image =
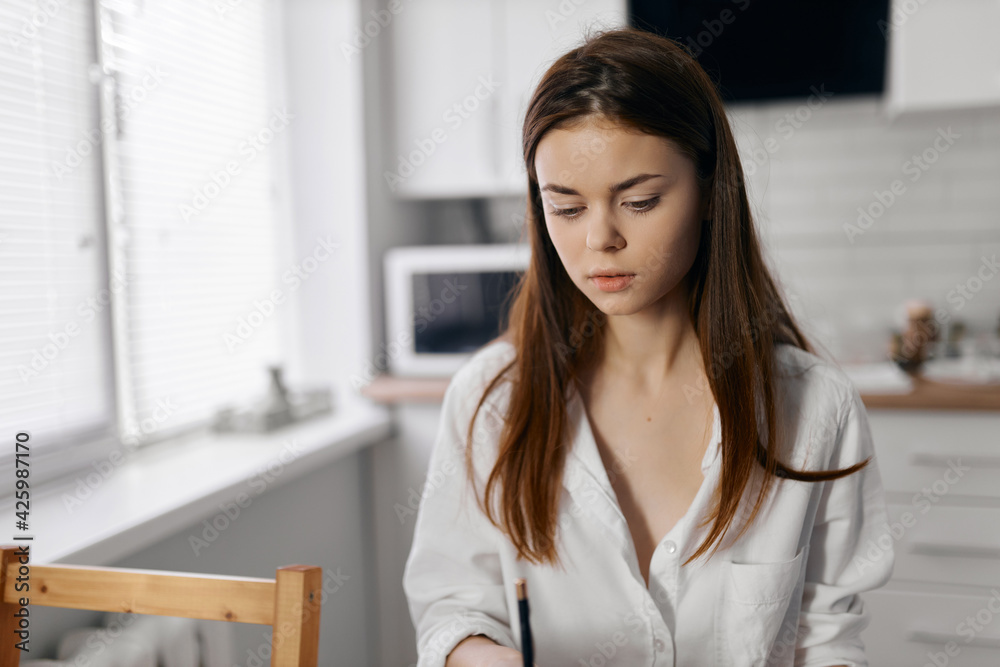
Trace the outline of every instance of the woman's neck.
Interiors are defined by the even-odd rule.
[[[596,363],[603,373],[619,377],[642,388],[657,389],[666,380],[680,376],[686,376],[703,368],[698,337],[687,310],[686,299],[675,297],[669,300],[668,295],[659,303],[641,312],[629,315],[609,316],[605,326],[603,348]]]

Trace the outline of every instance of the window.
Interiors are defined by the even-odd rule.
[[[25,27],[9,36],[19,44],[0,49],[0,321],[0,424],[4,433],[29,430],[35,447],[70,447],[89,431],[113,428],[126,444],[150,442],[205,424],[222,405],[242,405],[266,392],[268,365],[283,363],[285,333],[282,303],[274,299],[287,221],[281,219],[279,178],[274,167],[292,118],[281,104],[276,72],[281,53],[274,28],[277,5],[273,0],[176,0],[168,3],[133,0],[1,2],[6,24]]]
[[[0,431],[9,439],[18,431],[29,431],[37,443],[108,429],[114,420],[110,375],[111,362],[107,313],[109,294],[101,292],[107,282],[104,247],[102,198],[98,108],[87,65],[95,60],[92,11],[88,2],[64,2],[42,11],[40,3],[26,1],[0,3],[4,25],[13,26],[0,45],[0,364]],[[4,448],[3,456],[12,456],[13,445]]]

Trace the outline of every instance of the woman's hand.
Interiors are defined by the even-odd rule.
[[[446,667],[523,667],[523,656],[520,651],[499,645],[483,635],[475,635],[466,638],[455,647],[447,658]]]
[[[498,652],[497,656],[489,663],[489,667],[523,667],[524,659],[521,652],[511,648],[501,647],[506,652],[502,655]],[[538,667],[536,662],[535,667]]]

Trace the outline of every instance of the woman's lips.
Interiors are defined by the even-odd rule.
[[[635,276],[633,273],[632,275],[612,276],[595,276],[590,278],[600,290],[607,292],[615,292],[623,290],[631,284]]]

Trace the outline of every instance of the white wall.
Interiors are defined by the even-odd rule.
[[[383,255],[387,248],[428,242],[427,206],[397,200],[386,184],[382,171],[395,161],[388,117],[383,111],[390,98],[393,81],[387,66],[391,54],[393,23],[419,7],[404,2],[403,9],[359,51],[364,73],[365,142],[367,191],[369,279],[371,286],[372,328],[372,353],[362,360],[369,372],[382,373],[386,368],[377,366],[377,355],[385,350]],[[412,525],[400,524],[391,506],[399,499],[405,500],[408,486],[422,483],[427,463],[418,455],[415,462],[405,434],[402,439],[392,438],[371,448],[373,488],[370,496],[375,549],[372,558],[377,573],[375,599],[378,652],[371,665],[412,665],[417,660],[415,638],[402,588],[402,572],[412,536]],[[386,0],[360,0],[360,19],[350,27],[352,34],[373,18],[373,12],[386,9]],[[393,410],[398,422],[403,407]],[[432,405],[428,410],[434,415],[436,408]]]
[[[363,60],[345,57],[341,46],[351,40],[351,29],[359,24],[360,3],[353,0],[281,0],[284,6],[287,86],[290,107],[295,115],[290,134],[290,156],[295,262],[312,254],[320,238],[331,238],[340,245],[331,261],[324,262],[297,291],[299,311],[302,317],[298,339],[300,363],[292,380],[318,384],[334,382],[339,392],[354,392],[349,379],[360,372],[373,344],[371,321],[378,304],[369,304],[369,255],[368,220],[379,214],[368,209],[365,168],[369,161],[364,139]],[[351,355],[342,354],[344,350],[358,351]]]
[[[759,209],[758,225],[771,250],[774,266],[789,294],[795,296],[804,323],[842,363],[880,358],[887,348],[895,311],[904,299],[918,296],[950,311],[950,317],[966,319],[972,330],[995,329],[1000,315],[1000,279],[984,282],[981,290],[968,300],[948,293],[976,276],[984,256],[992,258],[1000,249],[1000,109],[913,114],[891,122],[881,115],[876,97],[838,98],[836,94],[811,110],[807,100],[739,106],[731,111],[751,186],[751,198]],[[878,215],[881,204],[876,191],[888,205],[852,243],[843,226],[858,224],[858,206]],[[925,152],[932,163],[924,170],[911,160]],[[954,135],[950,144],[937,134],[950,129]],[[892,183],[898,180],[897,196],[891,192]]]

